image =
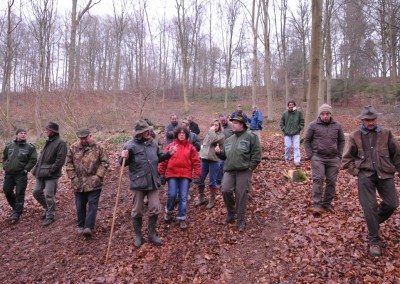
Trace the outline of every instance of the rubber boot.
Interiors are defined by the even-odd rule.
[[[210,191],[211,195],[210,200],[206,207],[208,209],[212,209],[215,205],[215,201],[216,193],[217,189],[215,188],[210,188]]]
[[[150,242],[158,246],[161,246],[162,244],[162,243],[161,239],[157,236],[156,232],[156,228],[158,215],[153,215],[149,217],[148,232],[148,238]]]
[[[134,228],[135,236],[134,246],[138,248],[142,245],[143,239],[141,228],[142,228],[142,217],[135,217],[137,218],[133,218],[133,224]]]
[[[202,205],[206,204],[207,202],[206,197],[205,199],[204,187],[200,186],[198,188],[199,193],[199,197],[195,204],[196,207]]]

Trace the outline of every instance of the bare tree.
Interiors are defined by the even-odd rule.
[[[201,11],[203,8],[202,4],[199,4],[197,0],[196,0],[188,7],[193,7],[193,13],[191,16],[189,8],[184,4],[187,4],[185,0],[176,0],[176,4],[177,14],[176,22],[178,34],[178,44],[179,48],[182,67],[182,86],[183,91],[184,107],[185,111],[189,110],[188,94],[189,78],[189,71],[193,53],[194,51],[194,46],[196,35],[198,32],[200,19],[201,15]]]
[[[15,24],[13,17],[13,7],[16,1],[10,0],[7,3],[6,38],[6,45],[4,59],[3,75],[2,86],[2,95],[6,97],[6,121],[9,133],[11,130],[10,107],[10,82],[12,70],[13,66],[12,66],[15,50],[14,40],[13,37],[16,30],[21,21],[22,20],[18,20]]]
[[[317,111],[318,107],[317,102],[318,89],[319,83],[320,53],[322,25],[322,5],[320,0],[312,0],[312,23],[311,46],[311,64],[310,75],[309,88],[307,98],[307,109],[305,122],[307,127],[312,120],[317,116]]]
[[[222,36],[222,40],[224,51],[225,73],[225,88],[224,105],[224,109],[227,109],[228,103],[228,97],[229,91],[231,87],[231,81],[232,65],[234,54],[238,45],[242,39],[242,27],[239,34],[238,40],[236,44],[234,42],[234,34],[237,20],[240,13],[240,4],[239,0],[225,0],[223,4],[219,6],[221,15],[225,15],[226,25],[222,25],[224,30]],[[222,16],[220,20],[223,20]]]
[[[263,25],[263,33],[264,55],[264,77],[268,108],[267,109],[267,119],[271,121],[274,119],[273,114],[273,95],[272,90],[271,67],[271,60],[270,37],[270,27],[269,4],[269,0],[262,0],[263,18],[262,17]]]
[[[93,6],[101,2],[101,0],[96,1],[90,0],[86,4],[83,9],[78,12],[77,9],[77,0],[72,0],[71,23],[71,28],[70,41],[68,51],[68,56],[69,54],[68,61],[68,87],[69,91],[73,91],[75,87],[76,73],[76,67],[75,69],[76,61],[76,42],[77,30],[80,22],[85,13],[89,11]]]

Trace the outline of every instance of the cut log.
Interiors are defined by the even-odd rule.
[[[291,181],[296,182],[301,182],[308,181],[309,179],[306,174],[305,172],[300,169],[296,170],[290,170],[284,171],[284,177]]]

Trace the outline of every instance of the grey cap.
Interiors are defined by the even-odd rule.
[[[76,133],[77,137],[79,138],[83,138],[87,137],[90,133],[89,129],[87,128],[81,128],[77,130]]]

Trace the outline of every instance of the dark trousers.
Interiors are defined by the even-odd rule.
[[[228,215],[232,215],[236,213],[238,222],[245,222],[246,216],[247,199],[249,187],[249,180],[251,176],[251,170],[244,170],[242,171],[237,171],[225,172],[223,178],[222,187],[223,199],[226,206]]]
[[[324,158],[313,156],[311,161],[312,173],[313,184],[312,191],[312,200],[313,206],[320,207],[330,206],[335,195],[335,189],[337,178],[339,171],[341,162],[339,157],[333,158]],[[325,190],[324,187],[324,180],[325,182]]]
[[[13,213],[22,214],[24,205],[25,192],[27,185],[27,174],[22,172],[14,174],[5,174],[3,186],[3,190],[5,194],[7,200],[9,204],[13,209]],[[15,187],[15,193],[13,192]]]
[[[376,243],[380,241],[379,232],[379,224],[387,220],[399,205],[398,197],[393,178],[385,179],[379,179],[377,175],[375,174],[369,177],[365,177],[361,172],[358,176],[358,189],[359,199],[367,225],[368,231],[368,239],[370,243]],[[377,203],[376,194],[376,190],[383,201],[379,204]]]
[[[78,227],[87,228],[93,229],[94,228],[96,216],[97,212],[101,189],[88,192],[75,192],[75,199],[78,221]]]

